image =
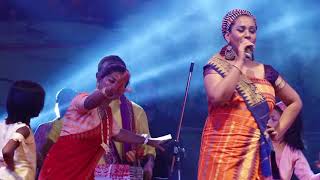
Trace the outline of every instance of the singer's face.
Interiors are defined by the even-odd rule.
[[[257,30],[255,22],[253,18],[248,16],[241,16],[237,18],[231,28],[231,32],[227,33],[227,36],[226,36],[229,43],[237,50],[241,42],[243,42],[245,39],[248,40],[254,44],[255,44],[256,40],[256,32]]]

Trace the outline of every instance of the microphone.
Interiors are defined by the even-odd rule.
[[[253,59],[253,46],[247,46],[245,49],[245,57],[251,60]]]

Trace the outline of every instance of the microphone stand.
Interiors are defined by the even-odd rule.
[[[185,91],[184,100],[182,105],[182,109],[180,117],[180,119],[177,131],[176,138],[174,142],[173,149],[173,155],[171,164],[170,173],[169,179],[173,180],[181,180],[181,162],[185,155],[185,148],[183,148],[179,142],[180,138],[181,128],[183,120],[185,108],[189,90],[190,84],[191,79],[194,65],[194,62],[191,62],[189,72],[189,74]],[[176,172],[173,171],[176,170]]]

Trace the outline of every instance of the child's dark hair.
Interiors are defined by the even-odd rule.
[[[43,88],[40,84],[30,81],[25,80],[21,80],[19,81],[15,81],[10,88],[8,94],[6,107],[7,107],[8,118],[14,123],[18,122],[29,121],[30,118],[37,117],[42,109],[44,105],[45,92]]]
[[[303,150],[305,149],[304,144],[302,138],[302,133],[303,125],[301,115],[301,113],[299,113],[299,114],[293,123],[284,135],[283,139],[283,143],[284,142],[289,145],[290,148],[294,150]],[[275,110],[281,114],[284,112],[277,106],[275,106]]]

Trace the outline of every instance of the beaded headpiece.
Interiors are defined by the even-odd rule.
[[[256,23],[256,19],[255,18],[249,11],[240,9],[235,9],[230,11],[224,16],[222,23],[222,33],[224,38],[225,36],[225,35],[229,30],[230,32],[230,28],[233,22],[240,16],[244,15],[252,17]]]

